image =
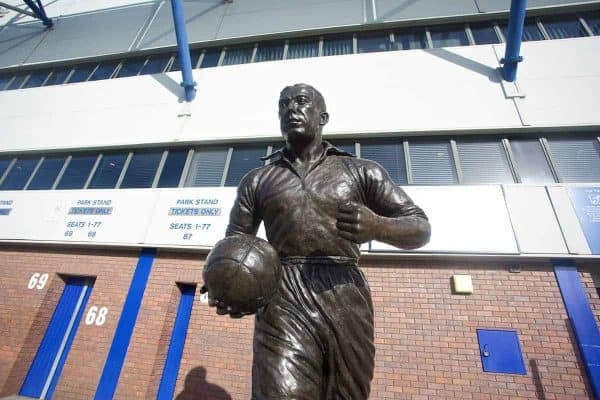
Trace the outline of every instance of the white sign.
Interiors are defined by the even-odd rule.
[[[146,245],[175,245],[209,247],[225,236],[225,231],[229,220],[229,216],[236,194],[236,188],[230,187],[217,187],[213,188],[200,188],[170,189],[161,191],[156,205],[146,237]]]
[[[157,196],[157,190],[133,190],[84,190],[4,192],[0,197],[0,202],[10,203],[10,212],[6,215],[0,215],[0,239],[81,242],[137,244],[143,243],[148,224]]]
[[[424,210],[428,217],[432,227],[431,241],[425,246],[416,251],[421,252],[449,252],[514,254],[518,251],[504,197],[500,186],[491,185],[481,186],[408,186],[403,188],[416,204]],[[403,251],[384,243],[373,241],[370,247],[372,251]]]

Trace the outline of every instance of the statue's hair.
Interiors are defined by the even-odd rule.
[[[322,109],[322,111],[326,111],[326,104],[323,96],[317,89],[312,86],[308,84],[302,83],[296,83],[296,84],[284,87],[280,94],[280,96],[284,94],[285,92],[294,88],[305,88],[310,90],[314,93],[314,97],[317,102],[318,102]]]

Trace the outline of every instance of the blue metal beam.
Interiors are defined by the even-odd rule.
[[[40,0],[36,0],[36,4],[31,0],[23,0],[27,5],[40,20],[42,20],[43,24],[48,27],[52,27],[53,25],[53,21],[49,18],[48,18],[46,14],[43,6]]]
[[[511,5],[508,28],[508,35],[506,43],[505,57],[499,61],[502,65],[502,76],[504,80],[511,82],[515,81],[516,77],[518,63],[524,59],[520,56],[520,49],[522,40],[524,23],[526,11],[526,0],[511,0]]]
[[[193,80],[191,61],[187,33],[185,23],[185,18],[182,0],[171,0],[172,11],[174,22],[178,49],[178,53],[181,66],[183,81],[181,84],[185,90],[185,97],[187,102],[191,102],[195,97],[196,92],[195,88],[196,84]]]

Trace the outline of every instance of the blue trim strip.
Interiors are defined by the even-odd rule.
[[[67,282],[55,309],[42,340],[19,393],[20,395],[38,398],[42,395],[43,390],[66,333],[70,321],[84,286],[85,280],[82,278],[71,278]],[[67,352],[63,350],[63,355]]]
[[[123,308],[121,314],[107,358],[99,381],[94,399],[96,400],[109,399],[113,398],[126,355],[133,331],[146,286],[151,269],[156,253],[156,249],[152,248],[144,248],[141,252]]]
[[[580,280],[579,272],[573,264],[563,261],[554,262],[554,271],[569,318],[575,334],[576,340],[582,356],[593,393],[595,398],[600,398],[600,335],[595,317],[589,304],[587,295]]]
[[[186,337],[190,317],[192,310],[196,285],[183,285],[180,287],[182,293],[174,325],[167,355],[157,396],[157,400],[170,400],[174,398],[174,393],[178,374]]]
[[[79,309],[69,336],[53,377],[45,397],[47,400],[51,399],[66,361],[70,349],[77,332],[78,328],[89,298],[91,294],[94,282],[93,278],[87,278],[84,280],[90,280],[85,294]]]

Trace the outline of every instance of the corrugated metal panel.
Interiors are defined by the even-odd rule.
[[[463,183],[470,184],[505,183],[514,183],[504,148],[502,142],[498,140],[489,141],[485,140],[473,140],[471,141],[458,141],[457,144],[459,155],[461,168],[463,175]]]
[[[185,186],[197,187],[202,186],[220,186],[227,156],[227,148],[221,148],[219,149],[208,149],[195,151],[186,181]]]
[[[374,141],[361,143],[361,158],[369,159],[377,162],[383,166],[389,173],[392,178],[398,185],[407,184],[406,168],[403,143],[401,141],[391,142],[378,142]]]
[[[412,177],[412,183],[419,185],[446,184],[456,184],[458,180],[449,141],[443,142],[417,142],[409,141],[410,157]]]
[[[55,27],[49,31],[43,42],[36,49],[28,61],[29,63],[68,59],[126,52],[138,33],[144,22],[152,16],[153,7],[147,4],[137,6],[116,8],[110,10],[59,18],[55,19]]]
[[[548,139],[551,156],[563,182],[596,182],[600,181],[600,144],[596,138],[568,138],[554,139]]]

